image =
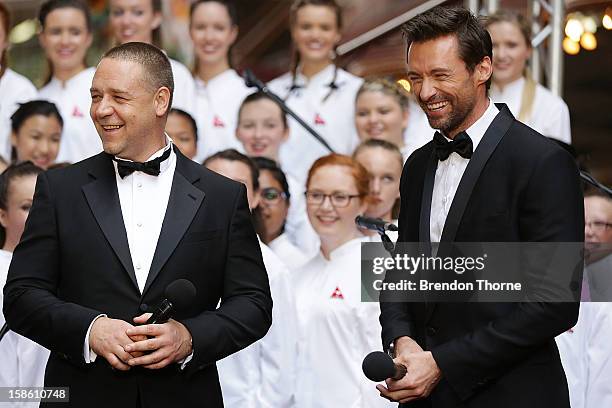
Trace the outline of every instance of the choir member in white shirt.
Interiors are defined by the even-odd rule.
[[[401,150],[404,160],[415,150],[430,141],[434,131],[429,126],[425,118],[425,126],[412,126],[411,130],[415,133],[407,133],[409,123],[420,121],[418,113],[412,114],[407,94],[396,84],[384,78],[367,79],[357,92],[355,112],[355,124],[361,142],[371,139],[385,140],[395,145]],[[420,116],[425,116],[422,112]]]
[[[224,403],[226,407],[282,408],[292,406],[295,378],[296,332],[296,312],[287,268],[271,249],[260,240],[263,259],[269,278],[271,294],[274,304],[272,315],[272,326],[266,335],[259,341],[240,351],[217,362]],[[256,208],[260,200],[259,172],[255,163],[249,158],[233,149],[228,149],[217,153],[206,159],[203,164],[207,168],[229,178],[244,183],[247,189],[247,197],[251,211]]]
[[[286,231],[287,217],[294,198],[291,194],[287,178],[276,162],[264,157],[252,158],[259,170],[259,193],[260,197],[258,206],[254,213],[256,220],[255,226],[260,238],[283,262],[289,269],[293,270],[303,265],[308,259],[302,249],[293,244]]]
[[[49,0],[42,5],[39,12],[39,21],[42,29],[39,35],[39,41],[48,60],[49,70],[45,84],[39,91],[38,98],[48,100],[56,104],[65,121],[57,162],[77,162],[102,151],[102,145],[89,114],[91,102],[90,89],[95,69],[86,67],[86,54],[93,40],[91,18],[88,6],[78,0]]]
[[[109,21],[112,34],[119,45],[129,42],[143,42],[161,47],[162,4],[160,0],[109,0],[110,8]],[[192,75],[188,68],[178,61],[169,58],[174,76],[174,92],[172,102],[172,107],[180,109],[190,113],[194,113],[194,83]]]
[[[570,117],[568,107],[562,99],[554,95],[547,89],[533,80],[526,71],[526,64],[532,52],[530,23],[521,15],[515,12],[504,10],[487,17],[486,24],[493,42],[493,62],[494,66],[492,86],[490,90],[490,97],[492,101],[505,103],[516,118],[545,136],[559,140],[571,145]]]
[[[11,159],[11,148],[10,137],[11,131],[10,118],[20,104],[36,98],[36,89],[32,83],[25,77],[8,68],[7,53],[9,45],[10,13],[6,6],[0,1],[0,106],[0,156],[8,163]]]
[[[229,2],[218,0],[198,0],[191,4],[190,21],[190,35],[194,45],[195,63],[194,73],[195,77],[195,100],[200,140],[198,147],[198,161],[219,151],[230,148],[242,151],[242,147],[234,133],[240,105],[243,99],[253,91],[245,85],[243,80],[231,66],[230,59],[231,48],[236,40],[238,33],[237,16],[235,6]]]
[[[36,165],[46,170],[56,161],[60,147],[63,127],[63,119],[55,104],[41,100],[33,100],[20,105],[11,118],[11,140],[13,151],[12,156],[16,162],[31,161]]]
[[[281,166],[280,151],[282,144],[286,142],[289,136],[289,129],[286,115],[277,102],[273,100],[262,92],[257,92],[247,96],[243,101],[238,111],[238,122],[236,130],[236,137],[241,143],[246,154],[252,157],[262,157],[272,160]],[[290,241],[301,248],[307,254],[314,254],[318,249],[318,239],[309,222],[306,215],[304,196],[304,183],[299,181],[290,175],[287,170],[283,168],[289,187],[289,192],[292,198],[285,229]]]
[[[557,343],[568,383],[572,408],[594,408],[612,406],[612,350],[609,345],[612,334],[612,305],[610,297],[596,300],[596,287],[592,287],[593,281],[590,275],[594,272],[597,264],[603,262],[610,266],[612,243],[612,199],[598,195],[589,195],[584,198],[585,216],[585,236],[586,264],[584,285],[589,285],[587,292],[590,298],[581,303],[578,320],[572,329],[556,337]],[[609,276],[610,272],[609,267],[602,271]]]
[[[188,158],[194,160],[197,152],[198,133],[196,121],[190,114],[182,110],[175,108],[170,110],[166,124],[166,132],[170,137],[177,148]]]
[[[2,227],[2,236],[3,244],[0,253],[0,287],[4,286],[13,252],[21,237],[33,198],[37,175],[44,171],[30,162],[11,165],[1,176],[0,189],[0,223]],[[9,331],[0,342],[0,387],[42,387],[43,383],[45,368],[49,354],[48,350],[25,337]],[[4,324],[4,316],[0,312],[0,326]],[[2,302],[2,291],[0,291],[0,305]],[[39,406],[31,402],[30,406]]]
[[[334,65],[334,49],[340,40],[342,24],[340,6],[333,0],[295,0],[291,8],[290,15],[290,27],[294,48],[293,64],[291,71],[270,82],[269,86],[271,90],[285,100],[288,106],[318,133],[336,153],[351,154],[358,142],[354,121],[355,99],[356,93],[363,81],[359,78]],[[281,151],[281,165],[287,173],[303,183],[310,167],[316,159],[330,152],[295,121],[290,121],[291,136]]]
[[[397,217],[399,213],[399,188],[403,165],[403,159],[402,154],[396,145],[385,140],[371,139],[359,144],[354,153],[353,158],[366,168],[370,176],[370,201],[365,213],[367,217],[376,218],[391,222],[397,225]],[[381,241],[378,232],[366,230],[364,234],[374,237],[376,242]],[[386,233],[394,243],[397,239],[397,232],[391,232]]]
[[[369,199],[369,176],[365,168],[348,156],[332,154],[316,160],[307,178],[307,210],[309,218],[321,241],[320,252],[301,268],[292,273],[293,283],[298,316],[298,354],[296,406],[309,408],[338,407],[368,408],[391,405],[380,397],[375,385],[364,376],[361,369],[362,360],[369,352],[380,348],[381,327],[378,320],[379,312],[378,303],[361,303],[361,243],[366,240],[356,226],[354,220],[356,216],[365,214]]]

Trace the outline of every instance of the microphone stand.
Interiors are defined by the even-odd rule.
[[[0,342],[1,342],[3,338],[10,330],[8,327],[7,323],[5,322],[0,330]]]
[[[246,87],[255,87],[267,96],[277,102],[284,112],[293,118],[309,133],[331,153],[335,152],[329,145],[325,139],[324,139],[301,118],[292,110],[288,107],[284,101],[270,90],[263,82],[258,79],[250,69],[245,69],[243,74]]]
[[[580,176],[583,180],[592,185],[601,191],[605,193],[610,197],[612,197],[612,189],[604,185],[595,179],[592,175],[585,171],[580,171]]]
[[[394,248],[395,246],[384,230],[379,230],[377,231],[380,237],[384,247],[390,255],[394,256]]]

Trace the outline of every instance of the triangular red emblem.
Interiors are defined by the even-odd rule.
[[[344,299],[344,297],[338,286],[337,286],[333,293],[332,292],[331,298]]]
[[[83,117],[84,115],[78,108],[76,105],[73,110],[72,115],[74,117]]]
[[[326,123],[322,117],[317,113],[315,116],[314,123],[317,125],[325,125]]]
[[[213,126],[217,128],[224,128],[225,126],[224,122],[216,115],[215,114],[213,121]]]

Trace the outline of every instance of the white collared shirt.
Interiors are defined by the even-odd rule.
[[[219,377],[225,407],[282,408],[293,406],[292,399],[294,393],[297,344],[297,318],[289,272],[287,268],[268,246],[259,241],[265,267],[268,274],[271,294],[274,304],[272,315],[272,325],[267,333],[262,339],[235,353],[217,362]]]
[[[536,89],[530,118],[524,123],[543,135],[552,138],[571,144],[571,136],[569,110],[566,103],[560,98],[552,93],[540,84],[536,84]],[[505,86],[502,92],[495,84],[490,88],[490,97],[493,102],[505,103],[514,116],[519,120],[518,116],[520,112],[523,92],[525,82],[525,78],[521,77],[515,81]]]
[[[446,160],[438,162],[436,171],[432,197],[430,217],[430,238],[431,242],[439,242],[441,237],[446,219],[459,184],[470,160],[462,157],[457,152],[452,152]],[[486,131],[494,120],[499,111],[495,105],[489,100],[489,106],[481,117],[471,126],[466,131],[473,143],[473,150],[475,152]]]
[[[32,83],[25,77],[10,69],[6,69],[5,73],[0,79],[0,154],[8,164],[11,162],[11,116],[19,108],[19,103],[23,103],[32,100],[36,99],[36,89]]]
[[[173,150],[168,158],[160,163],[160,173],[157,177],[137,171],[122,179],[117,172],[117,163],[113,161],[121,210],[127,235],[130,253],[139,289],[142,293],[147,279],[163,223],[169,198],[176,165],[176,155]],[[154,159],[162,155],[172,145],[170,140],[167,136],[167,145],[152,155],[147,161]]]
[[[361,367],[362,358],[373,350],[380,349],[381,327],[379,321],[380,310],[378,302],[361,302],[361,243],[370,241],[366,236],[348,241],[332,251],[328,260],[320,252],[302,267],[292,272],[292,277],[298,320],[298,353],[296,395],[296,408],[315,408],[338,407],[365,408],[390,407],[389,402],[379,396],[374,383],[364,376]]]
[[[139,290],[142,293],[145,286],[161,230],[169,199],[176,166],[176,153],[172,150],[169,157],[160,163],[160,175],[154,176],[137,171],[122,179],[119,175],[117,169],[117,163],[113,162],[121,210],[127,235],[130,253]],[[91,322],[86,334],[84,344],[84,359],[86,363],[94,362],[97,356],[89,346],[89,335],[94,322],[100,317],[107,316],[101,313]],[[146,161],[160,157],[168,149],[172,147],[171,139],[166,135],[166,146],[153,154]],[[182,363],[182,368],[191,360],[193,353]]]
[[[337,67],[335,83],[338,88],[330,92],[330,86],[334,76],[335,66],[331,64],[309,79],[298,72],[295,83],[301,87],[290,92],[292,81],[292,73],[287,73],[275,79],[269,83],[269,88],[281,98],[286,98],[286,104],[299,116],[324,138],[335,152],[350,155],[359,142],[355,126],[355,102],[356,94],[363,82],[362,78],[357,77]],[[289,122],[290,132],[288,140],[280,147],[280,163],[285,173],[290,174],[301,183],[305,184],[307,173],[314,161],[318,158],[329,154],[328,150],[322,145],[296,121],[290,118]],[[327,94],[331,95],[324,101]]]
[[[53,79],[39,91],[38,98],[53,102],[57,107],[64,122],[59,152],[56,162],[65,162],[74,163],[99,153],[102,151],[102,143],[90,115],[91,98],[90,90],[95,72],[95,68],[87,68],[65,82],[54,77]]]
[[[232,148],[244,153],[244,148],[235,136],[238,120],[238,112],[244,98],[256,90],[245,86],[244,80],[232,69],[228,69],[205,82],[196,77],[195,82],[196,108],[196,118],[198,129],[198,137],[196,161],[201,162],[206,158],[219,151]]]
[[[180,109],[190,114],[195,117],[195,96],[193,76],[187,67],[178,61],[169,58],[169,60],[173,74],[174,84],[173,98],[172,107]]]

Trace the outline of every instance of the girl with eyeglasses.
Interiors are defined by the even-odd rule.
[[[570,119],[568,107],[563,100],[532,79],[526,69],[528,60],[532,52],[530,24],[523,16],[513,11],[497,11],[486,19],[486,25],[491,37],[493,45],[493,68],[492,85],[490,91],[490,97],[492,101],[505,103],[516,118],[542,134],[571,145]]]
[[[297,309],[299,338],[296,401],[297,407],[388,407],[388,402],[380,397],[373,383],[364,376],[361,369],[361,361],[370,351],[379,349],[381,328],[378,320],[379,310],[377,303],[361,302],[361,247],[364,237],[355,225],[355,217],[364,214],[369,202],[369,176],[364,167],[348,156],[333,154],[318,159],[311,168],[307,180],[307,210],[309,218],[320,239],[320,251],[302,267],[293,272],[295,297]]]
[[[162,4],[162,0],[110,0],[109,26],[116,43],[121,44],[129,42],[143,42],[161,47]],[[169,58],[174,78],[174,86],[172,102],[172,107],[194,114],[194,82],[190,70],[178,61]]]
[[[295,0],[290,11],[290,29],[294,50],[292,68],[289,72],[270,82],[269,86],[271,90],[285,100],[289,107],[323,137],[336,153],[350,154],[358,142],[354,121],[354,103],[357,90],[362,85],[362,79],[354,76],[334,64],[335,48],[341,39],[342,19],[340,6],[333,0]],[[281,153],[283,163],[291,163],[291,168],[285,169],[303,184],[310,166],[318,158],[330,152],[315,139],[296,122],[290,121],[291,135]]]
[[[0,239],[2,246],[0,253],[0,287],[5,285],[9,267],[14,249],[20,241],[28,214],[32,204],[37,176],[44,170],[27,161],[9,166],[0,177]],[[43,387],[44,373],[49,353],[47,349],[28,339],[9,330],[0,343],[0,387]],[[0,326],[4,324],[4,316],[0,312]],[[0,290],[0,304],[2,301],[2,294]]]
[[[41,6],[38,17],[42,29],[39,35],[39,42],[45,53],[49,68],[44,85],[39,91],[38,98],[55,103],[65,121],[57,162],[77,162],[102,151],[102,144],[89,113],[91,102],[90,88],[95,71],[93,67],[87,68],[86,55],[92,43],[92,25],[89,7],[80,0],[48,0]]]
[[[11,20],[8,8],[0,1],[0,111],[0,155],[6,162],[10,162],[11,158],[11,144],[10,140],[11,128],[10,120],[11,116],[19,106],[19,104],[30,100],[35,99],[37,91],[33,84],[25,77],[8,68],[8,60],[9,34],[11,26]]]
[[[286,176],[274,161],[264,157],[253,158],[259,169],[260,198],[258,206],[254,214],[257,220],[256,225],[257,232],[263,242],[292,270],[303,265],[307,260],[305,253],[294,244],[286,231],[287,219],[293,201],[296,197],[291,195]]]

